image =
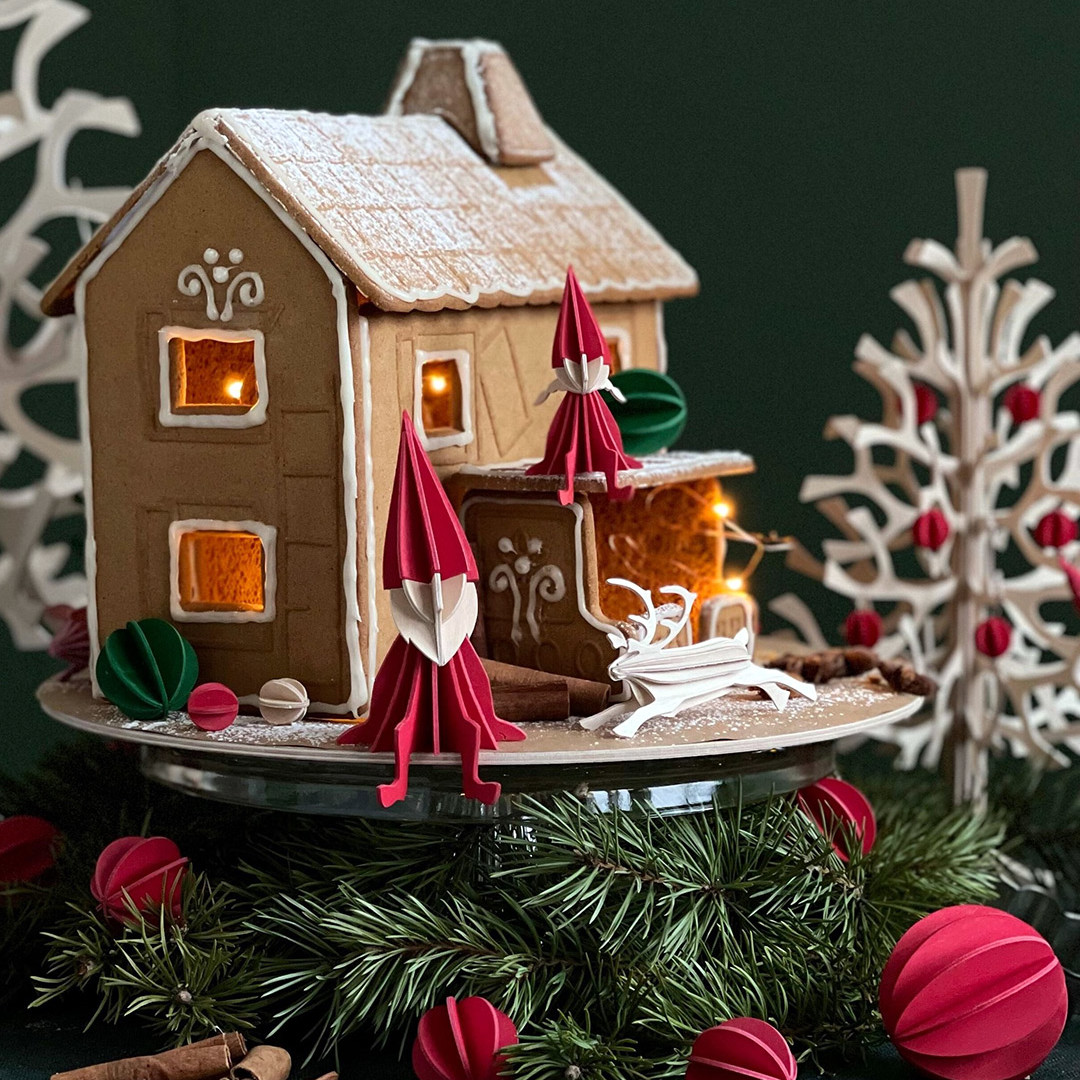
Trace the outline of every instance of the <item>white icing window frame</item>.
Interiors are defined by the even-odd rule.
[[[600,329],[605,339],[614,339],[617,343],[618,347],[621,370],[628,370],[633,367],[632,340],[631,333],[621,326],[601,325]]]
[[[276,553],[277,527],[253,520],[231,520],[195,518],[175,520],[169,524],[170,615],[174,621],[188,623],[264,623],[273,621],[276,616],[276,590],[277,586]],[[181,606],[179,591],[179,550],[181,534],[194,531],[236,531],[252,533],[260,538],[263,548],[264,588],[264,609],[260,612],[236,611],[188,611]]]
[[[462,447],[471,444],[475,437],[472,412],[471,356],[468,350],[462,349],[442,350],[415,350],[413,419],[421,443],[425,450],[432,451],[448,447]],[[462,431],[429,437],[423,426],[423,367],[428,361],[451,360],[456,364],[462,394],[461,409]]]
[[[159,350],[159,423],[165,427],[240,429],[258,426],[265,423],[269,397],[267,380],[264,336],[261,330],[232,330],[221,328],[198,328],[174,325],[160,327],[158,332]],[[190,341],[206,339],[221,341],[252,341],[254,345],[254,363],[258,396],[254,405],[244,413],[186,412],[173,412],[171,366],[168,343],[175,338]]]

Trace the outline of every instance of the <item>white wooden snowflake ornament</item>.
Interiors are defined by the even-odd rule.
[[[44,649],[51,637],[40,621],[46,606],[62,604],[77,606],[85,603],[85,581],[80,574],[64,573],[70,552],[66,544],[44,542],[45,529],[56,520],[81,514],[82,465],[78,440],[62,436],[27,413],[22,396],[36,386],[75,383],[76,373],[72,319],[42,319],[34,274],[51,249],[36,233],[53,219],[74,217],[85,242],[92,226],[107,219],[128,194],[124,188],[85,189],[67,174],[66,151],[75,133],[89,129],[134,137],[140,132],[137,117],[128,99],[107,99],[79,90],[64,90],[48,109],[38,98],[39,65],[51,48],[90,18],[88,10],[68,0],[0,0],[0,31],[24,27],[13,60],[10,90],[0,94],[0,167],[29,147],[37,145],[36,173],[30,189],[0,232],[0,480],[26,455],[45,464],[44,474],[38,481],[0,486],[0,621],[5,622],[18,649]],[[13,317],[31,319],[37,327],[25,344],[15,345],[12,334]]]

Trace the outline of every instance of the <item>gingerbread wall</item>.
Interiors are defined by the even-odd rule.
[[[276,614],[272,622],[184,623],[180,627],[198,651],[202,680],[221,680],[241,695],[256,693],[264,680],[282,675],[301,679],[314,701],[338,703],[348,700],[350,675],[343,576],[347,538],[342,473],[343,426],[336,307],[329,278],[297,239],[242,179],[208,150],[193,159],[87,284],[85,307],[99,638],[134,617],[170,617],[169,523],[179,519],[256,520],[276,528]],[[165,427],[159,422],[159,328],[168,324],[215,331],[224,324],[208,317],[205,291],[190,297],[178,290],[178,275],[185,266],[202,262],[207,247],[218,250],[222,264],[233,248],[243,251],[242,267],[260,274],[266,297],[253,307],[243,306],[238,295],[228,329],[260,329],[265,339],[268,407],[264,423],[242,429]]]
[[[552,379],[551,348],[559,306],[554,305],[403,314],[378,312],[369,306],[360,308],[360,315],[367,320],[370,354],[372,416],[371,447],[378,560],[376,582],[381,585],[382,544],[391,491],[402,408],[414,413],[417,354],[464,353],[469,357],[468,401],[473,437],[467,444],[431,450],[431,459],[444,477],[462,465],[515,461],[542,455],[549,423],[560,398],[556,393],[539,407],[533,402]],[[661,364],[660,313],[656,303],[597,304],[593,307],[605,333],[620,331],[623,358],[630,366],[656,369]],[[380,659],[393,640],[394,628],[386,593],[375,590],[379,626],[378,653]],[[366,390],[357,364],[357,398],[362,401]]]

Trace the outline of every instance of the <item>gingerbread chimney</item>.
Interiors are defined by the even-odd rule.
[[[556,149],[523,81],[500,44],[479,39],[431,41],[414,38],[402,64],[386,108],[387,115],[432,114],[443,117],[488,163],[498,166],[534,166],[553,157]]]

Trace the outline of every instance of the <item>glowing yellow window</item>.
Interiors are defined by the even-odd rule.
[[[273,546],[275,530],[256,522],[222,523],[190,521],[173,523],[170,530],[173,566],[172,615],[183,621],[267,621],[273,617]]]
[[[165,327],[160,333],[161,392],[162,398],[159,420],[166,426],[245,427],[264,422],[266,410],[265,364],[262,335],[257,331],[195,330],[178,327]]]
[[[464,431],[463,414],[462,387],[458,364],[454,359],[432,359],[424,362],[421,368],[421,409],[423,429],[427,436],[436,438],[447,435],[458,434]]]

